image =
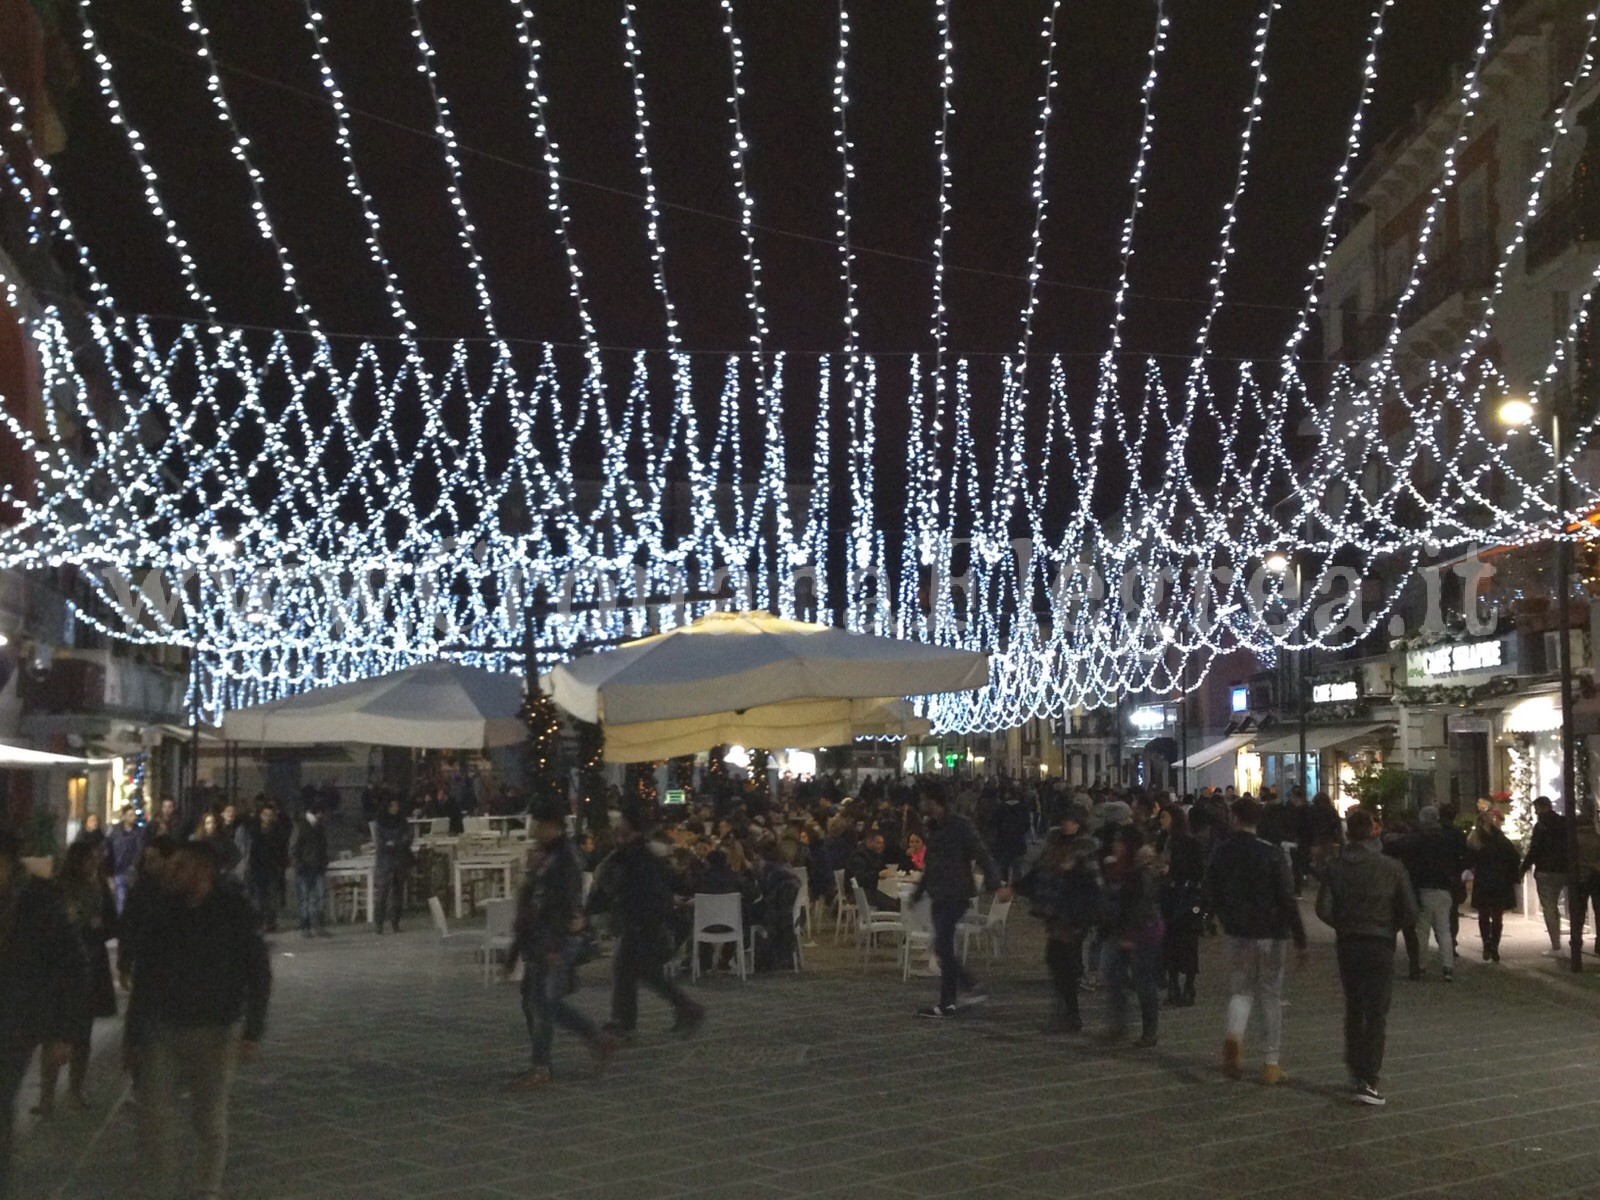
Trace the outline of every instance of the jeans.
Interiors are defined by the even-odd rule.
[[[112,879],[112,888],[115,907],[118,917],[122,915],[126,902],[127,896],[134,883],[134,874],[131,870],[114,875]]]
[[[1596,919],[1596,944],[1600,946],[1600,870],[1588,871],[1587,877],[1579,879],[1579,905],[1574,919],[1577,927],[1577,936],[1581,942],[1588,915],[1588,910],[1592,905]]]
[[[379,872],[375,884],[375,911],[373,918],[375,926],[380,929],[387,918],[395,931],[399,930],[407,872],[403,865],[386,866]]]
[[[14,1106],[33,1051],[33,1046],[21,1047],[7,1045],[0,1049],[0,1200],[10,1200],[16,1194],[12,1168],[14,1125]]]
[[[1503,930],[1503,916],[1504,910],[1487,906],[1480,906],[1478,919],[1480,935],[1484,951],[1491,957],[1497,957]]]
[[[1427,948],[1430,930],[1438,946],[1441,966],[1446,973],[1453,971],[1454,959],[1453,940],[1450,925],[1450,915],[1455,906],[1452,893],[1444,889],[1424,888],[1418,890],[1419,912],[1416,924],[1416,933],[1419,945],[1419,966],[1421,952]]]
[[[611,1006],[611,1020],[622,1030],[632,1032],[637,1026],[639,988],[641,984],[654,992],[669,1004],[680,1017],[697,1007],[675,983],[664,976],[662,951],[665,946],[665,934],[660,937],[643,936],[624,930],[618,941],[613,959],[613,986]]]
[[[149,1163],[141,1173],[153,1196],[164,1198],[174,1195],[177,1167],[175,1110],[180,1087],[188,1090],[190,1098],[190,1121],[199,1142],[194,1167],[192,1194],[199,1197],[220,1197],[228,1143],[228,1101],[237,1063],[238,1031],[233,1026],[205,1026],[182,1028],[156,1024],[139,1045],[140,1059],[135,1081],[140,1141]]]
[[[1258,1012],[1264,1037],[1263,1062],[1272,1065],[1279,1064],[1283,1019],[1281,999],[1286,972],[1289,942],[1285,939],[1254,939],[1229,935],[1227,939],[1229,998],[1226,1019],[1226,1035],[1244,1040],[1252,1011]]]
[[[1392,935],[1388,938],[1341,938],[1336,947],[1340,978],[1345,998],[1344,1032],[1345,1036],[1345,1061],[1354,1079],[1374,1087],[1378,1082],[1385,1050],[1386,1020],[1392,997],[1394,964],[1394,944]]]
[[[1086,931],[1080,927],[1059,932],[1052,932],[1046,944],[1046,961],[1056,996],[1056,1011],[1059,1018],[1076,1025],[1081,1019],[1079,1008],[1079,987],[1084,972],[1083,949]]]
[[[297,870],[295,874],[296,891],[299,908],[300,929],[307,932],[313,928],[322,929],[325,923],[326,873],[320,870]]]
[[[568,1003],[566,998],[571,990],[573,964],[569,953],[564,950],[553,956],[538,952],[526,958],[521,995],[523,1013],[530,1037],[532,1064],[535,1069],[549,1070],[555,1025],[560,1025],[592,1044],[598,1034],[592,1022]]]
[[[1552,949],[1560,950],[1560,901],[1568,883],[1568,876],[1564,873],[1557,873],[1540,870],[1535,872],[1536,889]]]
[[[932,899],[930,903],[934,952],[939,962],[941,978],[940,1005],[946,1007],[955,1006],[960,991],[969,990],[975,988],[975,980],[958,957],[955,944],[956,928],[968,909],[968,900],[958,897]]]
[[[1109,1029],[1117,1034],[1127,1029],[1127,987],[1129,974],[1138,999],[1143,1034],[1151,1038],[1157,1034],[1159,1011],[1159,986],[1161,974],[1162,948],[1160,940],[1136,940],[1131,948],[1125,947],[1115,938],[1107,938],[1102,945],[1101,971],[1107,992],[1107,1016]]]

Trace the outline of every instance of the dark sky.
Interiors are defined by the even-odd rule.
[[[831,86],[837,7],[814,0],[740,0],[735,9],[748,54],[745,120],[774,347],[815,352],[840,347],[842,292],[833,237],[838,164],[832,141]],[[1155,7],[1137,0],[1066,0],[1059,32],[1060,89],[1051,138],[1042,294],[1034,343],[1037,350],[1089,355],[1103,349],[1137,125],[1137,99]],[[1182,352],[1190,344],[1238,151],[1256,0],[1169,0],[1173,36],[1158,93],[1157,139],[1137,244],[1127,346],[1132,351]],[[855,0],[850,83],[863,348],[881,352],[927,351],[937,176],[931,138],[939,116],[932,0]],[[304,276],[310,300],[331,330],[393,333],[344,178],[295,0],[202,1],[231,98],[267,178],[268,204]],[[1002,352],[1016,343],[1032,211],[1027,185],[1040,87],[1040,0],[982,4],[955,0],[954,216],[948,288],[954,350]],[[477,222],[503,331],[514,337],[574,341],[579,333],[539,172],[510,0],[425,0],[422,9],[464,147],[467,202]],[[640,12],[655,169],[666,211],[667,272],[690,349],[741,349],[750,330],[726,125],[728,65],[715,2],[645,0]],[[426,89],[416,70],[404,0],[326,0],[334,67],[356,115],[358,163],[384,221],[387,244],[424,333],[449,336],[482,333],[444,188],[445,172]],[[231,320],[293,326],[264,247],[251,233],[244,177],[232,163],[176,0],[97,0],[100,32],[178,221],[199,251],[202,276]],[[613,346],[664,346],[639,199],[632,122],[618,5],[608,0],[537,2],[556,135],[601,339]],[[1229,295],[1254,305],[1297,301],[1355,96],[1367,0],[1287,0],[1273,21],[1266,106]],[[60,171],[76,215],[125,306],[138,311],[188,314],[155,223],[144,215],[134,170],[86,70]],[[1444,84],[1448,63],[1469,45],[1477,7],[1459,0],[1402,0],[1392,12],[1374,129],[1380,136]],[[1285,331],[1286,311],[1242,306],[1229,309],[1215,339],[1219,354],[1268,355]]]
[[[1043,76],[1039,33],[1047,0],[954,1],[953,225],[947,248],[951,350],[972,356],[979,455],[993,438],[998,358],[1017,345],[1033,210],[1028,184]],[[1050,132],[1043,276],[1032,349],[1066,355],[1077,394],[1092,396],[1094,360],[1105,349],[1155,4],[1144,0],[1065,0],[1058,30],[1059,85]],[[1284,0],[1269,39],[1267,96],[1228,294],[1211,346],[1219,356],[1274,357],[1293,321],[1356,99],[1370,0]],[[746,54],[744,119],[773,350],[836,352],[844,343],[834,193],[839,177],[831,108],[838,6],[813,0],[736,0]],[[1258,0],[1168,0],[1172,36],[1157,93],[1157,130],[1136,244],[1125,346],[1132,354],[1186,354],[1203,311],[1223,207],[1235,178]],[[344,175],[298,0],[202,1],[228,92],[266,178],[267,203],[327,330],[389,337],[395,332]],[[940,116],[933,0],[853,0],[849,114],[856,177],[850,197],[866,352],[928,352],[938,174],[932,138]],[[571,343],[580,337],[527,104],[512,0],[423,0],[423,15],[463,148],[466,193],[504,336]],[[644,0],[639,7],[654,166],[663,203],[667,274],[689,350],[743,350],[751,330],[727,120],[728,59],[715,0]],[[446,190],[447,175],[403,0],[324,0],[332,63],[352,108],[357,159],[420,332],[443,339],[484,333]],[[272,261],[249,219],[247,184],[206,94],[205,74],[176,0],[95,0],[98,28],[127,105],[225,319],[268,327],[296,327]],[[663,315],[651,278],[618,0],[535,0],[553,126],[599,338],[609,347],[665,347]],[[74,216],[126,310],[193,317],[159,228],[144,210],[137,173],[85,68],[59,173]],[[1390,13],[1372,129],[1374,144],[1447,86],[1451,64],[1469,49],[1478,7],[1463,0],[1401,0]],[[901,495],[904,373],[884,375],[879,423],[885,494]],[[790,389],[787,422],[803,442],[815,426],[814,384]],[[718,360],[697,358],[704,421],[714,421]],[[1106,509],[1128,483],[1112,469],[1101,476]],[[814,367],[798,361],[790,378],[814,378]]]

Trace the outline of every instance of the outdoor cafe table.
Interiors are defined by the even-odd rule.
[[[507,815],[494,815],[486,818],[489,828],[498,835],[505,836],[511,836],[514,832],[523,830],[528,819],[524,814],[509,814]],[[516,823],[516,831],[513,830],[513,823]]]
[[[327,870],[327,877],[330,883],[339,880],[364,880],[366,892],[366,911],[368,924],[374,923],[375,917],[374,891],[375,873],[375,857],[371,854],[339,859],[331,861]]]
[[[454,861],[454,915],[457,920],[463,918],[463,893],[462,880],[463,872],[487,873],[498,872],[503,878],[505,896],[513,894],[513,876],[522,853],[519,849],[504,851],[477,851],[458,853]]]

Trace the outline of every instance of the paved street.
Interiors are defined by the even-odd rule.
[[[699,984],[712,1018],[692,1044],[666,1035],[667,1014],[646,997],[643,1038],[597,1081],[571,1040],[557,1039],[557,1084],[531,1097],[505,1087],[527,1056],[514,988],[482,984],[463,955],[444,960],[432,935],[417,928],[395,939],[344,927],[327,943],[280,937],[274,948],[276,989],[264,1056],[236,1089],[228,1195],[239,1200],[560,1197],[905,1200],[909,1197],[1151,1196],[1164,1200],[1221,1197],[1600,1197],[1600,974],[1572,981],[1536,954],[1543,935],[1517,919],[1507,937],[1510,964],[1497,972],[1478,963],[1475,926],[1464,921],[1459,982],[1398,983],[1382,1111],[1356,1108],[1341,1099],[1339,1000],[1329,944],[1290,984],[1284,1062],[1291,1081],[1277,1090],[1223,1080],[1216,1068],[1221,1018],[1217,942],[1207,941],[1198,1008],[1164,1013],[1160,1050],[1146,1054],[1036,1033],[1048,1007],[1037,929],[1018,912],[1009,973],[983,965],[993,999],[957,1024],[912,1020],[911,1008],[929,994],[928,980],[904,984],[887,964],[863,975],[841,951],[815,950],[809,974]],[[134,1128],[125,1111],[105,1122],[117,1092],[109,1025],[102,1033],[93,1109],[26,1136],[22,1197],[131,1197]],[[605,1012],[605,964],[593,965],[579,1001],[593,1013]]]

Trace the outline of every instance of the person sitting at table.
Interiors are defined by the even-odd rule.
[[[881,885],[885,876],[893,874],[892,868],[886,867],[884,859],[884,839],[881,833],[870,832],[852,853],[846,869],[846,882],[860,885],[874,911],[899,911],[900,903],[897,896],[883,891]]]
[[[784,860],[781,847],[775,842],[769,842],[761,849],[761,861],[756,880],[759,896],[755,906],[756,930],[765,936],[756,943],[756,959],[753,969],[760,971],[792,965],[797,941],[795,915],[795,904],[801,888],[800,876]]]
[[[741,910],[745,927],[750,928],[757,889],[752,878],[733,869],[727,849],[719,848],[711,851],[700,866],[695,883],[695,893],[711,895],[735,894],[741,896]],[[711,945],[701,947],[703,969],[711,966]],[[723,966],[733,953],[730,945],[720,947]]]
[[[919,833],[911,832],[908,837],[903,862],[908,870],[920,872],[924,868],[926,853],[926,844]]]

